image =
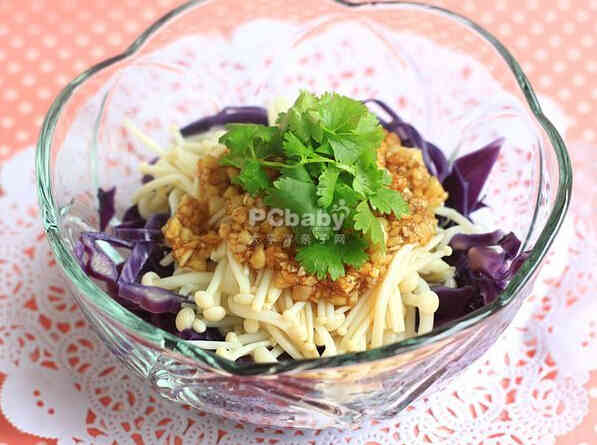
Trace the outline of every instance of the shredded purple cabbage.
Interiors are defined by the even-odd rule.
[[[222,126],[231,123],[251,123],[264,125],[268,125],[267,112],[265,108],[257,106],[231,106],[223,108],[220,112],[213,115],[207,116],[196,121],[180,129],[182,136],[187,137],[204,132],[216,126]]]
[[[80,235],[80,239],[87,247],[91,242],[100,241],[104,241],[110,244],[115,247],[130,249],[134,246],[132,243],[126,240],[121,239],[115,236],[109,234],[105,232],[84,232]]]
[[[505,254],[489,247],[483,246],[471,247],[468,251],[468,261],[471,271],[482,274],[496,281],[501,280],[505,277],[506,273]]]
[[[129,248],[133,248],[129,242],[115,238],[103,232],[82,232],[74,250],[83,270],[90,276],[110,284],[117,281],[119,274],[117,266],[114,262],[96,243],[96,241],[104,241],[111,244],[116,247]]]
[[[492,245],[495,245],[505,236],[501,230],[495,230],[497,231],[487,233],[477,234],[457,234],[453,236],[450,242],[451,247],[456,250],[467,250],[472,247],[476,247]]]
[[[123,227],[118,226],[114,228],[113,232],[115,236],[119,237],[121,239],[133,242],[143,241],[160,242],[163,240],[162,232],[158,229],[133,228]]]
[[[469,312],[468,306],[477,294],[475,288],[469,284],[461,287],[455,288],[440,286],[432,287],[432,290],[439,296],[439,306],[434,315],[434,325],[437,326],[460,317]]]
[[[153,175],[148,174],[144,174],[142,177],[141,182],[143,184],[145,184],[153,180],[154,179]],[[153,165],[158,162],[159,158],[160,157],[153,157],[148,163],[151,165]]]
[[[130,220],[113,227],[114,236],[123,240],[134,242],[143,241],[158,243],[163,242],[163,236],[161,229],[167,222],[169,218],[169,214],[163,213],[153,215],[146,221],[143,219]]]
[[[161,229],[166,223],[168,221],[169,215],[165,213],[152,215],[146,222],[143,218],[137,219],[132,219],[113,227],[114,236],[120,239],[133,242],[142,241],[148,241],[156,243],[159,243],[163,241],[163,236]]]
[[[180,308],[182,300],[181,296],[173,292],[160,288],[152,286],[146,286],[138,283],[143,270],[156,247],[155,243],[151,242],[136,242],[129,256],[125,262],[117,282],[118,286],[118,293],[119,297],[130,300],[131,302],[136,303],[139,307],[152,313],[177,312]]]
[[[87,245],[83,242],[83,248],[79,253],[79,260],[85,272],[92,277],[108,283],[114,283],[118,278],[118,271],[114,262],[102,251],[93,245],[91,246]]]
[[[364,103],[373,103],[382,109],[391,119],[387,120],[377,116],[381,124],[387,131],[396,133],[402,144],[407,147],[415,147],[421,150],[425,165],[430,173],[438,178],[449,195],[446,205],[455,209],[465,216],[484,206],[480,199],[480,193],[499,154],[500,149],[503,144],[503,139],[497,139],[486,146],[476,151],[459,158],[450,166],[442,150],[422,137],[415,127],[403,121],[394,110],[381,100],[375,99],[366,99]]]
[[[122,222],[119,224],[113,227],[113,233],[116,235],[114,236],[126,239],[126,235],[122,236],[121,231],[127,231],[133,229],[145,229],[146,220],[139,214],[137,205],[133,205],[126,210],[122,218]],[[135,241],[134,236],[128,241]]]
[[[121,273],[118,279],[119,282],[132,283],[138,282],[141,272],[154,248],[152,242],[136,242],[130,254],[124,263]]]
[[[528,256],[528,252],[519,254],[521,243],[514,233],[503,234],[499,229],[491,233],[467,235],[459,233],[453,237],[451,243],[453,254],[445,260],[457,269],[455,276],[458,288],[438,287],[433,288],[440,298],[439,308],[435,315],[435,326],[461,317],[493,301],[505,288],[509,279],[521,266]],[[395,132],[406,147],[418,147],[422,152],[424,162],[429,172],[437,177],[449,195],[446,205],[456,210],[468,218],[471,213],[486,205],[480,201],[480,194],[498,157],[504,139],[498,139],[478,150],[456,159],[451,166],[440,149],[425,140],[413,126],[403,121],[394,110],[382,101],[375,99],[366,99],[365,103],[376,104],[390,119],[379,118],[381,125],[388,131]]]
[[[133,244],[126,240],[120,239],[102,232],[83,232],[75,248],[75,253],[84,271],[90,276],[106,283],[108,290],[116,299],[128,301],[127,307],[136,307],[152,313],[159,313],[172,311],[176,312],[180,307],[182,297],[175,293],[159,288],[137,284],[139,278],[143,269],[156,248],[155,242],[137,242]],[[116,247],[132,249],[130,254],[122,266],[117,264],[95,243],[98,241],[104,241]]]
[[[500,138],[492,142],[486,146],[478,150],[463,156],[455,160],[452,166],[452,171],[443,182],[444,188],[448,191],[449,195],[446,205],[453,208],[466,216],[478,209],[480,194],[483,187],[497,159],[504,140]]]
[[[217,328],[207,328],[206,332],[201,333],[197,333],[197,332],[191,329],[186,329],[180,332],[180,337],[186,340],[193,340],[216,341],[223,341],[224,337]]]
[[[143,221],[143,223],[139,226],[142,227],[144,223],[144,218],[140,215],[138,208],[139,207],[135,204],[127,209],[123,215],[122,220],[122,224]]]
[[[422,152],[424,163],[430,173],[436,176],[441,183],[449,173],[449,164],[443,152],[435,145],[423,139],[415,127],[403,121],[394,110],[381,100],[375,99],[366,99],[363,103],[373,103],[380,107],[384,112],[390,116],[391,120],[386,120],[378,116],[381,125],[388,131],[396,133],[402,144],[407,147],[414,147],[419,148]]]
[[[497,231],[479,234],[458,234],[453,237],[450,244],[453,249],[453,254],[445,260],[456,268],[455,278],[458,288],[438,287],[433,288],[440,300],[439,308],[435,316],[435,325],[439,327],[443,323],[459,318],[495,300],[500,293],[504,290],[509,280],[518,270],[528,257],[528,253],[519,253],[521,243],[513,232],[504,235],[501,231]]]
[[[97,195],[99,206],[99,215],[100,221],[99,223],[100,231],[104,231],[107,227],[109,223],[116,213],[115,208],[115,199],[116,187],[113,187],[105,192],[102,188],[98,188]]]
[[[158,287],[141,285],[142,284],[122,282],[118,284],[118,293],[119,297],[130,301],[136,304],[139,308],[155,314],[168,313],[177,313],[181,307],[182,297],[170,291]]]
[[[165,213],[159,213],[151,216],[147,221],[143,227],[147,230],[160,230],[167,222],[169,218],[169,214]]]
[[[505,253],[506,259],[511,259],[515,258],[519,251],[521,246],[521,241],[511,232],[500,239],[498,243]]]

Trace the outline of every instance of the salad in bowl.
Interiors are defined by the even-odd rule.
[[[36,170],[43,226],[74,298],[99,337],[121,362],[166,398],[199,410],[258,424],[312,428],[356,426],[367,419],[391,418],[424,394],[439,390],[495,343],[529,293],[539,267],[560,226],[569,202],[571,171],[564,143],[539,106],[524,73],[506,49],[493,36],[463,17],[441,9],[401,2],[359,5],[332,1],[251,3],[222,0],[210,2],[192,1],[170,12],[139,37],[126,52],[92,67],[69,84],[50,108],[40,134]]]
[[[256,106],[230,107],[178,129],[174,128],[170,147],[163,149],[129,121],[126,128],[156,153],[153,161],[140,163],[140,184],[121,219],[114,212],[115,188],[98,191],[101,232],[82,232],[76,247],[77,257],[88,276],[104,282],[112,297],[130,309],[153,318],[184,339],[229,360],[251,360],[258,363],[315,358],[373,349],[432,331],[433,327],[462,316],[492,302],[527,258],[515,233],[485,232],[474,224],[471,215],[481,206],[480,193],[498,157],[502,141],[497,140],[449,163],[442,152],[383,102],[373,99],[361,101],[330,92],[317,96],[304,90],[289,108],[281,110],[284,99],[273,101],[278,106],[269,110]],[[125,249],[122,261],[115,261],[108,250]],[[366,105],[378,107],[388,118],[380,120]]]

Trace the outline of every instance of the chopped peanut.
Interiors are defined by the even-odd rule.
[[[221,240],[220,236],[213,231],[201,232],[201,229],[206,226],[208,212],[206,206],[199,201],[185,194],[181,200],[176,212],[162,229],[166,241],[172,248],[172,255],[180,267],[187,267],[199,271],[203,271],[207,270],[207,259],[213,249],[217,247]]]
[[[262,269],[264,266],[265,268],[266,260],[264,249],[262,244],[259,244],[252,254],[250,261],[251,266],[255,269]]]

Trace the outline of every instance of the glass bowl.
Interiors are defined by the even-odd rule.
[[[352,427],[369,418],[379,419],[393,417],[424,393],[437,390],[486,351],[509,324],[532,287],[537,271],[565,216],[570,197],[571,169],[566,149],[559,134],[541,110],[529,82],[508,50],[492,35],[462,16],[429,5],[395,2],[358,4],[330,1],[281,2],[192,1],[168,13],[137,38],[128,50],[91,68],[72,81],[51,106],[43,125],[36,158],[38,189],[43,224],[51,246],[64,271],[73,296],[104,343],[131,370],[146,381],[164,397],[212,413],[257,424],[296,427]],[[320,359],[256,365],[231,362],[203,350],[143,320],[115,302],[81,270],[73,254],[73,243],[81,231],[97,229],[96,188],[118,185],[117,206],[120,212],[128,206],[132,191],[140,184],[136,164],[153,156],[149,149],[127,132],[122,123],[128,118],[162,145],[168,141],[168,125],[182,125],[228,105],[266,104],[279,94],[292,98],[300,88],[319,91],[332,89],[358,98],[378,97],[397,109],[401,116],[451,157],[474,150],[499,137],[506,139],[499,160],[484,190],[487,207],[473,216],[481,223],[517,233],[530,256],[502,294],[491,304],[424,335],[373,350]]]

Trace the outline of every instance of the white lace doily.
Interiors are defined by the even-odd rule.
[[[0,198],[0,233],[4,242],[0,245],[0,267],[4,278],[0,284],[0,372],[7,375],[0,394],[0,409],[19,430],[47,438],[57,438],[60,444],[130,442],[137,437],[147,443],[198,443],[230,445],[235,444],[339,444],[353,438],[353,443],[465,444],[552,444],[556,436],[568,432],[581,421],[587,410],[588,396],[584,386],[591,370],[597,369],[597,304],[591,291],[597,263],[595,253],[597,247],[578,218],[570,217],[549,256],[537,284],[535,294],[526,301],[512,325],[488,353],[443,391],[416,403],[394,421],[366,424],[356,431],[274,430],[236,423],[204,413],[196,414],[162,400],[140,380],[129,375],[90,329],[76,306],[66,293],[60,272],[41,231],[33,191],[33,173],[24,176],[18,166],[32,165],[33,148],[20,153],[5,166],[2,177],[5,195]]]

